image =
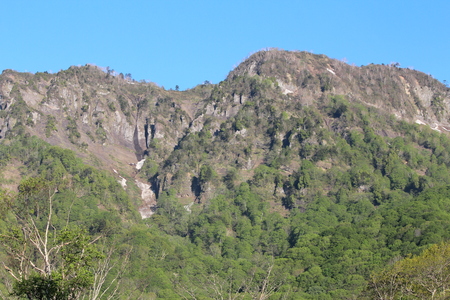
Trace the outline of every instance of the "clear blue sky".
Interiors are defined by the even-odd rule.
[[[294,1],[281,0],[237,1],[161,0],[157,1],[117,0],[102,1],[92,0],[17,0],[2,2],[0,22],[0,69],[11,69],[30,72],[43,71],[56,72],[74,65],[82,65],[89,63],[104,67],[108,66],[118,72],[131,73],[134,79],[152,81],[168,89],[179,85],[181,89],[190,88],[207,80],[216,83],[224,79],[230,70],[250,54],[263,48],[274,47],[289,50],[305,50],[339,59],[346,59],[350,64],[363,65],[371,63],[384,63],[399,62],[402,67],[411,67],[431,75],[441,81],[450,79],[450,0],[423,0],[419,1],[385,0],[352,1],[348,0],[322,0]]]

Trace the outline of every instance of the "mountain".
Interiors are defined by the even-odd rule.
[[[136,170],[131,166],[146,157],[160,169],[157,176],[151,174],[154,195],[175,185],[178,194],[186,203],[201,198],[210,187],[202,189],[197,183],[201,165],[208,163],[223,176],[232,166],[245,178],[259,165],[271,159],[267,157],[277,151],[299,137],[298,128],[277,128],[271,133],[263,132],[261,126],[275,122],[280,118],[288,123],[299,116],[303,106],[321,115],[321,128],[335,132],[345,130],[346,125],[338,129],[335,121],[343,112],[338,108],[332,113],[323,114],[323,108],[332,105],[334,95],[339,95],[348,104],[364,106],[372,116],[376,114],[425,125],[442,132],[450,131],[449,116],[449,90],[443,84],[423,73],[393,65],[370,65],[358,67],[320,55],[302,52],[272,50],[255,53],[243,62],[218,85],[204,84],[186,91],[167,91],[152,83],[138,82],[109,70],[103,70],[95,66],[72,67],[56,74],[39,73],[33,74],[5,70],[0,77],[0,138],[21,130],[38,136],[51,144],[74,150],[88,162],[110,171],[119,170],[120,176],[134,176]],[[398,135],[388,124],[381,122],[373,127],[378,135],[394,137]],[[202,139],[204,153],[190,153],[189,144],[194,139]],[[290,174],[299,164],[295,158],[283,168]],[[155,206],[155,196],[148,203]],[[312,144],[322,142],[310,138]]]
[[[290,95],[293,100],[297,100],[306,105],[313,105],[317,99],[330,94],[345,95],[350,102],[357,102],[367,106],[378,108],[382,111],[391,113],[402,119],[424,122],[432,126],[449,126],[444,117],[449,113],[445,103],[448,98],[448,88],[428,75],[417,71],[401,68],[397,64],[385,65],[370,65],[358,67],[349,65],[343,62],[329,58],[323,55],[315,55],[303,52],[287,52],[275,50],[257,53],[250,57],[229,74],[227,80],[239,76],[250,76],[275,77],[283,93]]]
[[[72,213],[74,225],[87,227],[91,235],[102,233],[111,245],[122,245],[120,254],[129,253],[131,267],[125,277],[128,285],[122,289],[149,297],[180,298],[293,299],[370,299],[370,275],[402,257],[418,254],[431,245],[450,239],[450,216],[448,190],[450,183],[450,89],[429,75],[394,64],[356,67],[321,55],[272,49],[256,53],[246,59],[219,84],[204,83],[185,91],[166,90],[151,82],[137,82],[127,75],[90,65],[69,68],[56,74],[39,73],[31,74],[5,70],[0,76],[0,162],[1,188],[22,192],[34,179],[61,182],[57,189],[59,222]],[[0,229],[7,226],[0,219]],[[216,286],[229,286],[227,291]]]

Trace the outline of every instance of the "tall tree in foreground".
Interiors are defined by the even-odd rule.
[[[450,295],[450,243],[447,242],[431,246],[420,255],[406,258],[398,261],[392,265],[378,273],[372,275],[369,285],[370,294],[376,299],[384,300],[391,299],[404,299],[410,297],[406,299],[449,299]]]
[[[12,295],[28,299],[78,299],[82,293],[94,284],[94,273],[92,267],[95,261],[103,257],[94,244],[98,238],[92,240],[85,231],[79,228],[66,226],[60,228],[53,222],[57,217],[54,212],[54,197],[58,190],[57,185],[42,178],[30,178],[20,183],[18,196],[13,203],[6,194],[2,195],[2,203],[9,206],[9,210],[5,216],[8,220],[9,226],[0,236],[0,242],[8,256],[8,260],[3,263],[3,267],[15,280],[12,291]]]

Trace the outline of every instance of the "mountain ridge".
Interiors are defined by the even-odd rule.
[[[326,127],[337,132],[351,128],[335,122],[342,113],[338,109],[331,115],[318,116],[331,105],[341,105],[343,110],[347,104],[335,104],[342,101],[375,109],[375,113],[391,114],[396,118],[427,125],[441,132],[450,131],[450,89],[426,74],[392,65],[371,65],[359,67],[349,65],[341,61],[306,52],[291,52],[273,49],[254,53],[231,72],[220,84],[201,84],[187,91],[165,90],[152,83],[134,81],[129,76],[117,75],[94,66],[71,67],[56,74],[37,73],[31,74],[5,70],[0,77],[0,137],[16,131],[24,131],[42,138],[51,144],[71,149],[90,163],[110,171],[117,170],[124,176],[143,176],[133,167],[146,156],[159,166],[158,174],[148,173],[141,180],[151,180],[155,197],[178,181],[178,195],[187,203],[201,196],[208,198],[215,194],[213,186],[195,187],[200,174],[200,166],[205,163],[215,165],[221,176],[226,176],[229,161],[234,161],[244,178],[265,161],[276,143],[288,144],[298,134],[291,130],[277,132],[271,137],[256,128],[255,118],[277,119],[294,117],[302,107],[310,107],[312,115],[324,119],[315,126]],[[218,144],[225,142],[222,149],[233,148],[226,154],[217,149],[205,150],[206,157],[176,158],[184,144],[194,135]],[[387,126],[379,126],[376,133],[393,137],[397,135]],[[196,166],[184,167],[187,159],[198,160]],[[292,166],[285,166],[285,170],[293,170],[300,162],[292,162]],[[245,152],[246,144],[257,151]],[[182,169],[190,175],[176,176]],[[323,142],[314,139],[307,142],[314,144]],[[208,151],[218,154],[215,158],[209,156]],[[334,99],[338,94],[346,100]]]
[[[376,91],[378,83],[378,89],[382,88],[390,78],[394,84],[403,88],[405,93],[408,97],[401,95],[400,103],[393,107],[400,116],[410,120],[415,116],[414,111],[403,111],[399,104],[406,104],[415,107],[423,120],[432,123],[436,121],[435,112],[422,109],[431,106],[433,101],[436,97],[441,97],[446,106],[439,107],[445,109],[445,114],[448,114],[449,90],[444,84],[421,72],[405,68],[400,68],[398,64],[380,65],[371,64],[359,67],[353,66],[339,60],[329,58],[324,55],[318,55],[307,52],[290,52],[278,50],[260,51],[251,56],[228,75],[227,79],[244,74],[276,77],[279,85],[285,89],[284,93],[302,96],[310,105],[312,96],[321,97],[317,89],[313,95],[302,93],[310,80],[314,80],[314,77],[318,77],[319,81],[316,88],[320,88],[321,92],[328,91],[333,94],[347,95],[350,100],[372,99],[364,104],[377,106],[383,98],[389,97],[389,90]],[[359,93],[355,95],[348,93],[357,90],[363,90],[363,85],[366,89],[365,93]],[[360,86],[356,88],[355,82]],[[445,122],[446,128],[449,122]]]

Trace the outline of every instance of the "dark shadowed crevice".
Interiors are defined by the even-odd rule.
[[[144,130],[145,140],[146,148],[149,148],[149,144],[150,142],[149,137],[148,126],[149,128],[148,121],[144,126]]]
[[[140,145],[139,142],[138,126],[136,124],[133,136],[133,141],[135,150],[135,154],[138,161],[142,160],[144,152],[144,151]]]
[[[199,178],[194,176],[192,179],[191,186],[191,190],[194,194],[197,199],[200,197],[201,191],[202,190],[201,187],[200,180]]]

